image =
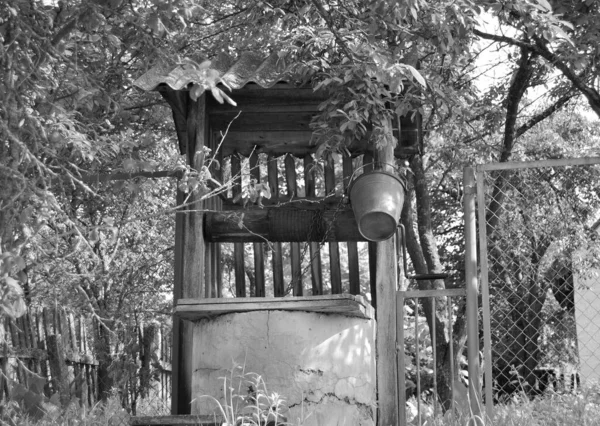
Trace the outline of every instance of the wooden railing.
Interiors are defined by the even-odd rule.
[[[265,152],[258,153],[254,150],[248,158],[236,153],[222,160],[223,167],[215,173],[216,178],[232,183],[230,192],[205,207],[210,211],[205,215],[204,235],[209,244],[209,250],[220,258],[215,267],[223,269],[217,273],[209,274],[219,281],[210,283],[215,290],[212,297],[227,297],[230,274],[236,282],[228,292],[235,297],[259,296],[304,296],[347,293],[352,294],[368,293],[374,282],[374,243],[369,243],[358,233],[350,204],[344,196],[356,168],[367,171],[372,167],[372,157],[366,154],[353,158],[346,157],[327,162],[324,167],[316,165],[312,153],[275,157]],[[259,189],[262,185],[269,186],[270,198],[253,199],[249,197],[253,187]]]
[[[58,395],[61,403],[67,403],[76,397],[81,404],[93,405],[103,397],[99,393],[99,354],[97,334],[99,327],[105,327],[94,318],[76,315],[63,309],[30,308],[25,315],[17,319],[4,318],[0,326],[0,399],[18,398],[22,392],[29,392],[47,398]],[[126,377],[130,381],[120,391],[121,403],[130,406],[137,397],[145,397],[144,392],[133,394],[127,389],[148,389],[151,380],[157,382],[158,395],[153,396],[170,401],[171,371],[171,330],[153,323],[144,327],[139,324],[120,334],[121,341],[112,341],[108,350],[109,360],[105,367],[109,367],[112,361],[118,358],[114,352],[118,349],[121,358],[126,357],[131,364],[136,365],[136,373]],[[128,352],[123,350],[127,343],[133,349]]]

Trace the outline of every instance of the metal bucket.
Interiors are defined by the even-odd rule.
[[[352,182],[349,193],[352,207],[358,226],[360,234],[369,241],[383,241],[389,239],[396,231],[400,217],[404,199],[405,186],[398,176],[384,171],[371,171],[361,175]]]

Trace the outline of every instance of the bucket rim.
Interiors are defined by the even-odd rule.
[[[372,171],[365,172],[354,178],[350,183],[348,187],[348,195],[350,195],[353,188],[356,182],[363,177],[373,174],[384,174],[389,176],[397,180],[401,185],[404,191],[406,190],[406,181],[399,176],[388,171],[384,170],[370,170]]]

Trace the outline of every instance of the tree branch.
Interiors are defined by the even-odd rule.
[[[537,114],[530,119],[525,123],[518,128],[515,133],[515,139],[521,136],[537,124],[545,119],[563,107],[570,100],[575,96],[573,92],[569,92],[561,97],[554,103],[541,112]]]
[[[510,87],[508,92],[506,106],[506,118],[505,122],[503,146],[499,161],[504,162],[508,161],[512,153],[515,141],[517,137],[515,129],[519,108],[520,102],[529,84],[533,71],[532,61],[534,57],[530,50],[522,47],[518,67],[513,75]],[[505,195],[504,191],[508,174],[506,171],[500,171],[496,177],[490,203],[488,207],[487,219],[488,235],[492,235],[494,229],[498,222],[500,216]]]
[[[342,49],[348,58],[352,60],[353,58],[352,54],[345,41],[341,37],[339,33],[335,27],[333,21],[331,17],[320,2],[319,0],[312,0],[313,5],[317,8],[319,15],[326,21],[327,25],[333,34]]]
[[[183,171],[179,170],[165,170],[153,172],[141,171],[128,173],[122,172],[123,173],[101,174],[91,174],[82,176],[82,181],[86,183],[97,183],[115,181],[129,180],[140,177],[153,178],[159,178],[172,177],[181,178]]]
[[[497,35],[484,32],[480,31],[481,30],[473,29],[473,34],[477,36],[489,40],[504,43],[526,49],[530,51],[536,51],[536,47],[533,45],[522,40],[517,39],[510,37],[502,35]]]
[[[600,117],[600,93],[593,87],[587,84],[563,61],[554,53],[550,51],[546,43],[539,38],[535,38],[535,44],[531,44],[524,41],[502,35],[497,35],[483,32],[474,28],[473,34],[482,38],[519,47],[528,51],[536,54],[545,59],[558,69],[564,77],[568,79],[573,85],[577,89],[586,97],[590,106],[596,114]]]
[[[548,49],[547,45],[538,38],[536,41],[536,53],[547,60],[557,68],[573,85],[576,88],[587,98],[589,104],[596,114],[600,117],[600,93],[593,88],[583,82],[581,77],[575,74],[566,63],[559,59],[559,57]]]

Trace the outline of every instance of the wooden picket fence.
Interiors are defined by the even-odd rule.
[[[94,318],[77,315],[60,308],[30,308],[25,315],[17,319],[4,318],[0,326],[0,400],[13,398],[16,392],[35,392],[49,398],[56,394],[63,404],[77,398],[80,404],[94,405],[100,399],[98,382],[99,365],[94,343],[95,330],[102,325]],[[126,358],[129,366],[133,366],[134,374],[129,374],[127,381],[118,383],[120,387],[117,391],[125,408],[135,407],[137,398],[148,396],[148,392],[137,391],[152,381],[155,391],[152,398],[161,398],[170,406],[171,368],[171,329],[154,323],[145,325],[139,323],[121,329],[111,341],[111,354],[115,360]],[[133,349],[124,352],[125,347]],[[117,357],[115,351],[121,351]]]

